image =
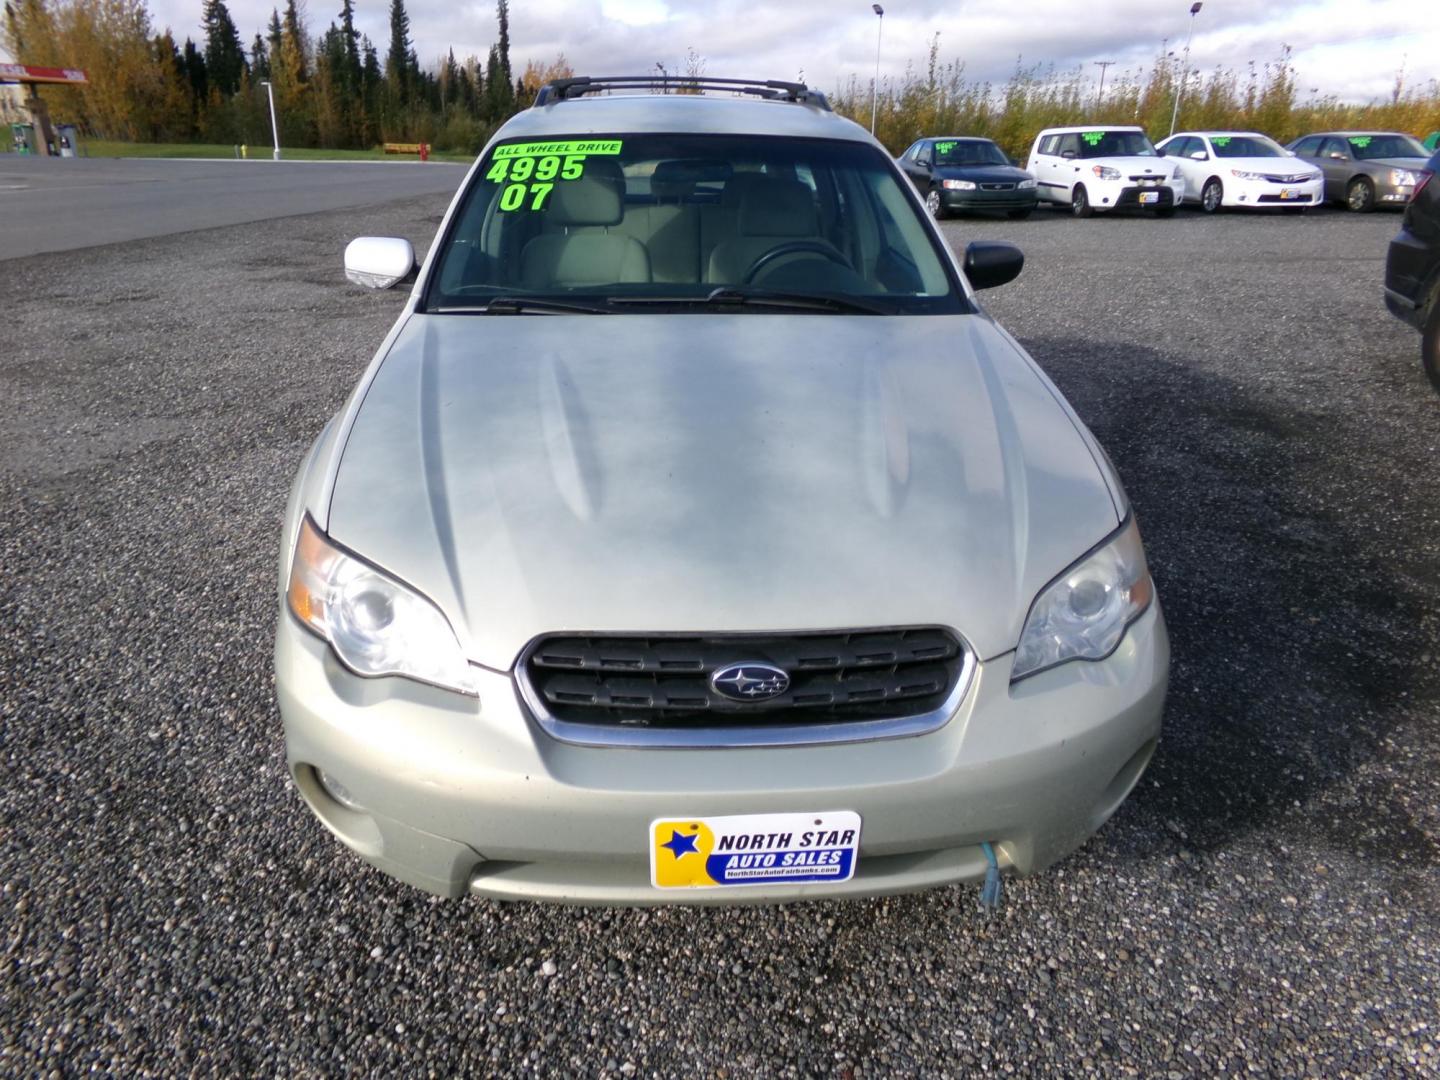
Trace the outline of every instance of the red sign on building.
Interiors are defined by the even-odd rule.
[[[0,63],[0,83],[68,84],[75,85],[89,83],[85,70],[56,68],[4,63]]]

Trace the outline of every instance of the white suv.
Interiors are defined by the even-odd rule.
[[[1151,209],[1160,216],[1171,216],[1185,195],[1185,181],[1173,165],[1165,161],[1140,127],[1091,126],[1047,129],[1038,134],[1026,169],[1036,177],[1041,200],[1070,207],[1075,217],[1087,217],[1096,211],[1124,208]]]

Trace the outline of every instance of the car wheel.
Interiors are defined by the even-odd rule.
[[[1007,216],[1012,220],[1024,220],[1031,216],[1033,207],[1021,209],[1011,210],[1007,212]]]
[[[933,187],[928,191],[925,199],[926,207],[932,217],[936,220],[943,220],[946,216],[946,211],[942,202],[939,190]]]
[[[1374,187],[1371,181],[1364,177],[1358,177],[1351,181],[1347,188],[1347,206],[1353,212],[1364,213],[1375,210],[1375,194]]]
[[[1219,178],[1209,178],[1202,189],[1200,204],[1202,210],[1206,213],[1216,213],[1223,207],[1223,186]]]
[[[1422,331],[1422,367],[1435,390],[1440,393],[1440,295],[1432,301],[1430,312]]]
[[[1083,185],[1076,185],[1072,193],[1071,211],[1073,216],[1077,218],[1089,218],[1093,213],[1093,209],[1088,199],[1088,193]]]

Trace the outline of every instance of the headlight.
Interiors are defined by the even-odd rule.
[[[1256,181],[1265,180],[1265,175],[1261,173],[1233,169],[1229,171],[1233,177],[1244,180]]]
[[[1016,652],[1011,674],[1012,682],[1073,659],[1103,660],[1119,645],[1129,624],[1147,609],[1155,594],[1134,517],[1100,547],[1084,557],[1039,593],[1032,605]]]
[[[328,641],[338,658],[356,674],[372,677],[400,675],[472,695],[477,692],[453,628],[435,605],[395,579],[330,543],[307,515],[299,532],[286,595],[291,612],[305,625]]]
[[[1112,167],[1097,165],[1092,167],[1092,171],[1094,175],[1103,180],[1117,180],[1121,178],[1121,174],[1119,170]]]
[[[1419,177],[1417,173],[1412,171],[1399,169],[1392,169],[1390,172],[1390,181],[1392,186],[1401,187],[1412,187],[1419,183]]]
[[[1017,189],[1034,189],[1037,185],[1037,181],[1033,178],[1025,178],[1017,183]]]
[[[942,181],[942,185],[945,189],[954,190],[962,190],[967,191],[976,190],[977,184],[974,182],[963,180],[946,179]]]

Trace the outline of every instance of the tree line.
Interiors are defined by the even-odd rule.
[[[455,58],[453,50],[423,66],[413,45],[404,0],[389,2],[389,40],[384,51],[356,29],[354,0],[339,0],[341,8],[323,32],[312,36],[294,0],[288,0],[246,44],[223,0],[202,0],[200,41],[178,43],[170,29],[155,34],[145,0],[5,0],[0,40],[20,63],[87,68],[90,86],[46,89],[54,119],[78,124],[87,135],[124,140],[268,144],[270,133],[265,81],[274,89],[282,146],[365,148],[384,141],[429,142],[437,149],[473,153],[549,79],[575,74],[562,55],[546,65],[530,61],[518,75],[512,68],[508,0],[497,0],[497,38],[485,57]],[[878,136],[895,153],[926,134],[971,134],[991,137],[1016,158],[1025,155],[1039,129],[1071,123],[1139,124],[1157,139],[1168,133],[1177,92],[1180,98],[1176,129],[1258,129],[1284,142],[1312,130],[1351,127],[1402,130],[1421,137],[1440,128],[1440,83],[1407,87],[1400,76],[1387,100],[1353,105],[1302,87],[1287,48],[1270,61],[1204,72],[1186,69],[1183,59],[1162,50],[1152,63],[1111,78],[1101,96],[1083,67],[1065,72],[1020,62],[1003,86],[968,78],[963,60],[942,58],[937,33],[923,62],[909,65],[904,75],[874,83],[853,76],[830,97],[834,109],[868,127],[874,90]],[[706,60],[691,48],[683,63],[682,81],[703,75]]]
[[[1184,59],[1162,52],[1152,64],[1109,79],[1102,93],[1082,68],[1064,72],[1019,61],[1003,86],[968,79],[963,61],[942,59],[937,33],[923,65],[910,64],[903,76],[874,82],[853,76],[830,100],[835,110],[868,127],[872,118],[872,86],[875,93],[876,135],[896,154],[919,138],[945,133],[991,137],[1014,157],[1025,158],[1038,132],[1048,127],[1087,123],[1141,125],[1156,141],[1169,133],[1178,90],[1180,94],[1175,130],[1257,130],[1285,143],[1309,131],[1360,128],[1404,131],[1421,138],[1440,127],[1440,82],[1407,87],[1400,75],[1386,100],[1355,105],[1302,87],[1287,45],[1271,61],[1248,63],[1243,69],[1185,70]]]
[[[200,40],[179,43],[169,28],[155,34],[145,0],[5,0],[2,42],[19,63],[87,69],[89,86],[46,88],[53,118],[78,124],[88,136],[131,141],[269,144],[271,134],[266,82],[272,84],[282,146],[364,148],[386,141],[431,143],[436,149],[473,152],[548,79],[573,74],[562,56],[546,66],[531,62],[517,75],[510,56],[508,0],[497,0],[497,39],[483,59],[473,55],[457,60],[452,50],[431,65],[422,65],[413,44],[404,0],[389,0],[389,41],[383,51],[355,26],[355,0],[340,0],[340,10],[323,32],[313,36],[294,0],[272,10],[269,22],[246,44],[224,0],[202,0]]]

